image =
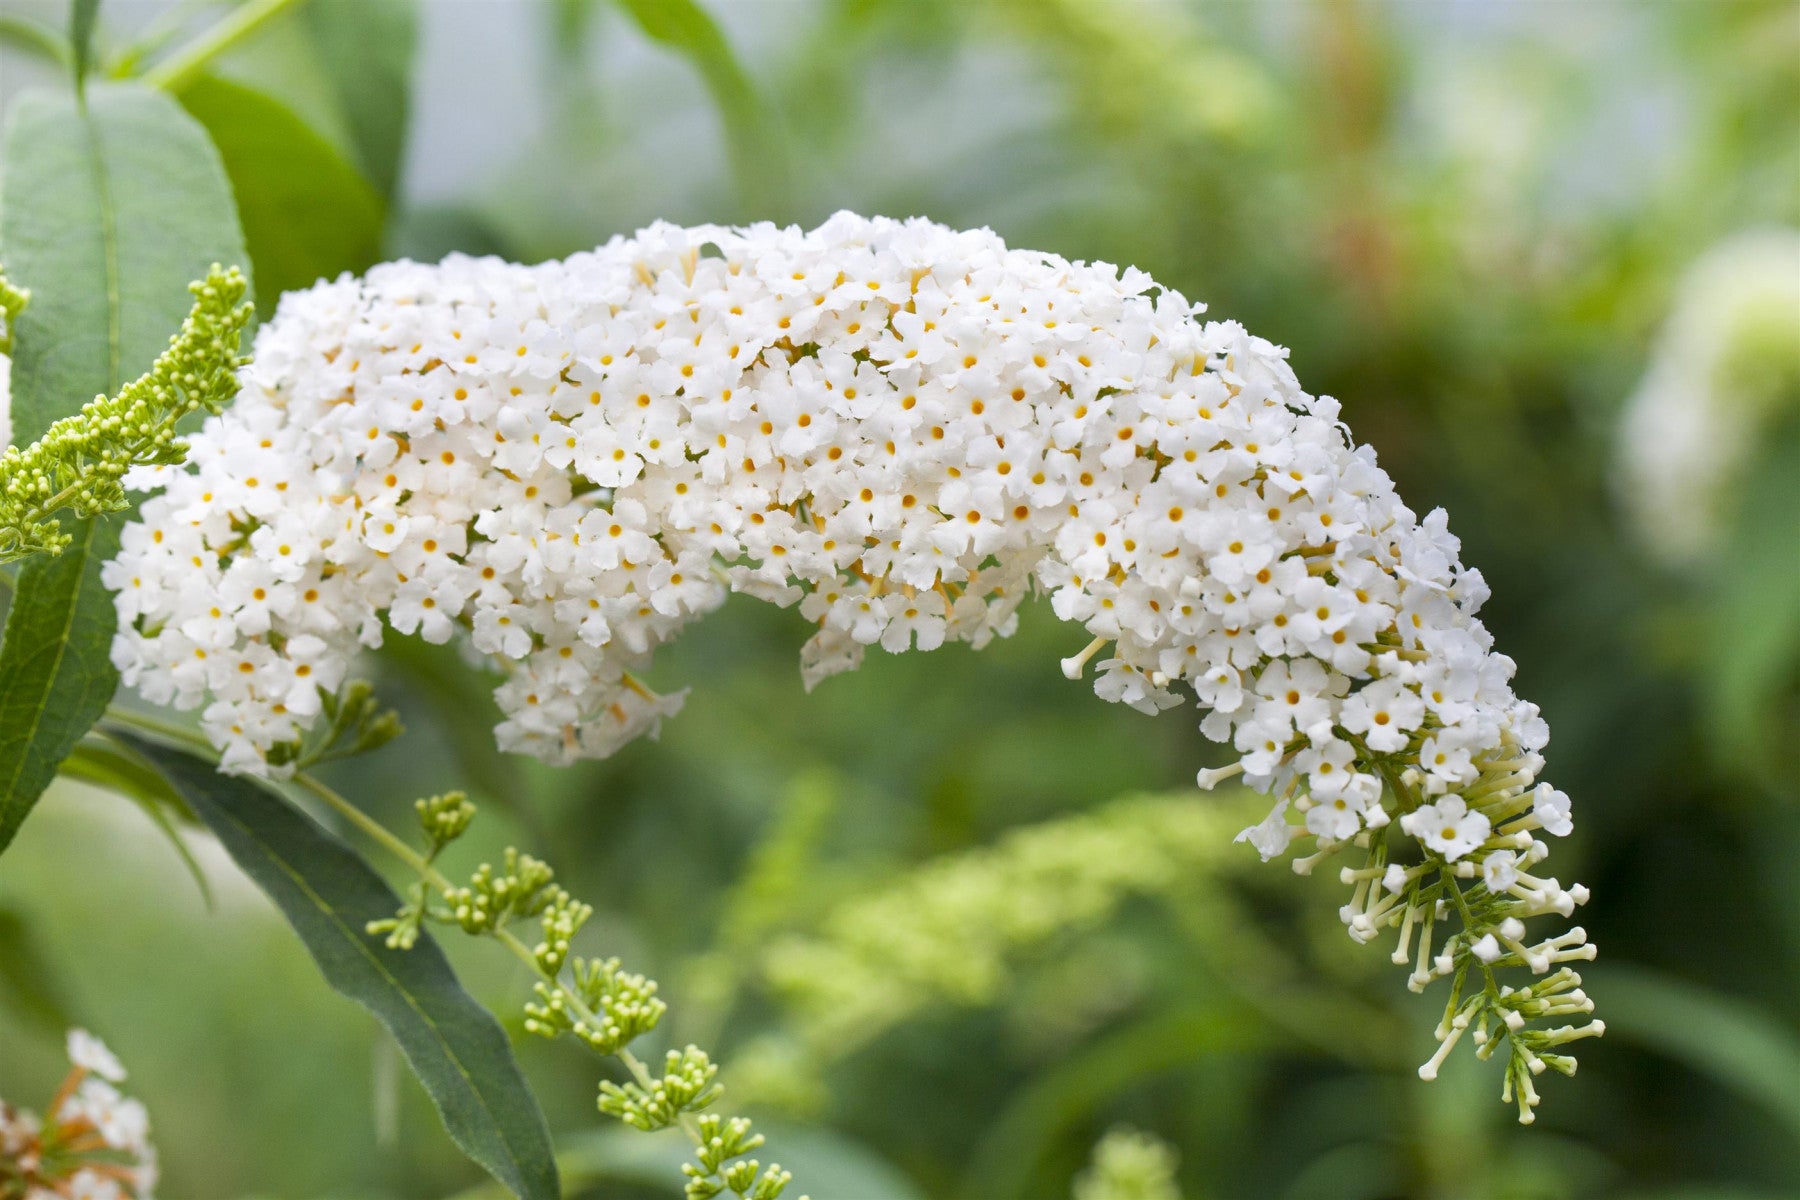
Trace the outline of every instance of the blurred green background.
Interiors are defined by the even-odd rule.
[[[839,207],[993,228],[1014,244],[1135,266],[1288,347],[1305,386],[1332,395],[1419,512],[1441,504],[1495,593],[1484,617],[1552,726],[1549,776],[1576,798],[1578,826],[1551,866],[1595,891],[1581,918],[1603,953],[1587,978],[1609,1028],[1525,1130],[1497,1100],[1498,1074],[1466,1060],[1431,1086],[1413,1076],[1441,1002],[1409,995],[1383,949],[1349,946],[1334,915],[1341,891],[1227,844],[1245,800],[1193,792],[1192,771],[1217,760],[1182,710],[1152,720],[1099,702],[1055,667],[1080,639],[1034,608],[1010,642],[889,658],[803,694],[797,616],[742,602],[693,631],[657,664],[657,686],[694,689],[681,717],[612,760],[558,772],[492,752],[487,681],[399,637],[369,667],[410,732],[334,782],[395,825],[421,792],[466,785],[485,808],[464,858],[516,841],[545,855],[600,912],[584,942],[662,980],[672,1038],[718,1050],[726,1082],[815,1200],[1062,1198],[1106,1131],[1130,1125],[1176,1150],[1181,1194],[1193,1198],[1774,1200],[1800,1193],[1800,249],[1800,6],[1775,0],[1283,0],[1210,3],[1050,0],[310,0],[259,31],[178,92],[218,141],[237,190],[265,314],[279,290],[385,258],[475,250],[529,261],[590,246],[652,220],[818,222]],[[438,1197],[481,1187],[365,1014],[330,992],[268,904],[202,834],[188,839],[216,893],[209,909],[168,843],[126,802],[65,785],[39,808],[0,867],[0,1096],[34,1105],[60,1078],[63,1023],[90,1026],[117,1049],[152,1114],[170,1197]],[[677,1146],[607,1132],[593,1106],[594,1064],[534,1041],[520,1051],[570,1161],[571,1196],[673,1197]],[[115,69],[151,61],[222,13],[219,4],[107,1],[100,42]],[[0,1],[0,104],[59,70],[33,47],[32,22],[61,27],[63,4]],[[526,981],[486,947],[450,946],[478,996],[513,1015]],[[1192,806],[1210,806],[1218,843],[1169,836]],[[794,980],[794,962],[842,964],[829,995]],[[1631,409],[1701,416],[1624,437]],[[1702,269],[1755,230],[1760,250],[1726,271]],[[1669,511],[1700,515],[1681,552],[1671,549]]]

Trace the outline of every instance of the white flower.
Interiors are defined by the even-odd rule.
[[[1544,830],[1556,836],[1566,836],[1572,832],[1572,821],[1570,816],[1571,802],[1567,795],[1547,783],[1539,783],[1533,793],[1533,813]]]
[[[121,1200],[126,1195],[119,1182],[90,1168],[83,1168],[70,1177],[66,1185],[66,1194],[69,1200]]]
[[[1382,679],[1372,683],[1352,694],[1343,704],[1340,721],[1346,729],[1363,735],[1370,748],[1378,752],[1392,753],[1405,749],[1411,731],[1419,727],[1424,715],[1424,704],[1415,690],[1396,680]]]
[[[67,1054],[72,1064],[113,1083],[122,1082],[126,1077],[126,1072],[117,1058],[100,1039],[82,1029],[71,1029],[67,1036]]]
[[[24,1151],[29,1144],[36,1140],[41,1132],[42,1124],[36,1114],[26,1110],[12,1108],[0,1101],[0,1153],[16,1155]]]
[[[1489,852],[1481,861],[1482,878],[1489,892],[1497,894],[1511,889],[1518,882],[1517,855],[1511,850],[1500,849]]]
[[[1259,824],[1245,828],[1236,835],[1234,842],[1249,842],[1266,862],[1286,850],[1296,830],[1286,822],[1286,815],[1289,805],[1285,800],[1278,803]]]
[[[146,1149],[149,1130],[148,1115],[143,1105],[137,1100],[125,1097],[109,1083],[97,1078],[88,1078],[63,1103],[56,1116],[60,1123],[85,1122],[96,1129],[108,1147],[139,1155]]]
[[[1420,840],[1427,848],[1440,854],[1449,861],[1454,861],[1468,854],[1488,838],[1491,828],[1490,820],[1484,813],[1469,810],[1462,796],[1448,795],[1431,804],[1423,805],[1401,819],[1402,828]]]
[[[1328,841],[1341,841],[1354,836],[1362,827],[1362,816],[1369,799],[1357,789],[1343,792],[1331,799],[1317,803],[1306,812],[1306,826],[1309,831]]]

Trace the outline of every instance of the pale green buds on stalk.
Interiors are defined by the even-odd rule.
[[[444,848],[463,834],[475,815],[476,808],[462,791],[453,791],[416,801],[415,807],[421,827],[432,847],[430,858],[434,858]]]
[[[699,1117],[700,1146],[697,1164],[686,1164],[682,1169],[690,1177],[685,1192],[689,1200],[709,1200],[728,1188],[744,1200],[776,1200],[792,1177],[790,1173],[773,1164],[759,1176],[759,1163],[753,1159],[730,1162],[764,1145],[763,1135],[751,1133],[751,1122],[743,1118],[724,1118],[709,1114]]]
[[[413,807],[430,851],[413,861],[420,874],[404,907],[394,917],[367,924],[370,935],[386,934],[389,948],[411,949],[427,919],[456,925],[469,934],[493,936],[531,964],[541,977],[533,984],[537,1002],[524,1005],[526,1032],[552,1039],[567,1033],[598,1054],[618,1057],[636,1078],[622,1086],[608,1081],[600,1085],[599,1109],[647,1132],[680,1123],[695,1141],[698,1163],[684,1165],[688,1200],[708,1200],[729,1190],[742,1200],[777,1200],[792,1176],[774,1163],[766,1170],[742,1156],[764,1143],[742,1118],[692,1117],[722,1095],[715,1064],[695,1045],[667,1054],[663,1079],[654,1079],[627,1047],[634,1039],[656,1028],[667,1010],[654,980],[621,970],[619,960],[571,957],[572,941],[594,910],[554,882],[554,871],[546,864],[509,846],[497,871],[491,863],[481,863],[466,886],[454,886],[432,866],[442,852],[466,832],[477,810],[464,793],[455,791],[418,800]],[[529,949],[505,927],[512,920],[532,917],[541,920],[544,940]]]
[[[635,1083],[620,1085],[607,1081],[601,1083],[600,1111],[616,1116],[636,1128],[648,1132],[674,1125],[683,1114],[709,1106],[722,1092],[722,1087],[714,1082],[718,1069],[704,1051],[690,1044],[682,1051],[669,1050],[665,1057],[665,1075],[648,1089]]]
[[[6,278],[4,270],[0,268],[0,354],[10,355],[12,348],[12,332],[18,316],[25,307],[30,297],[30,291],[12,285]]]
[[[286,770],[305,770],[324,762],[357,756],[377,749],[405,732],[396,712],[382,706],[369,683],[363,680],[352,680],[337,693],[321,688],[318,692],[320,711],[326,722],[322,733],[316,728],[305,737],[271,746],[266,756],[268,763]]]
[[[475,807],[460,790],[417,800],[414,807],[421,827],[431,847],[424,860],[428,867],[447,846],[460,837],[475,814]],[[410,950],[416,943],[423,923],[427,918],[439,915],[430,912],[427,880],[421,879],[409,889],[408,902],[393,918],[369,922],[365,928],[370,935],[388,934],[385,944],[391,949]]]
[[[592,914],[591,906],[575,900],[565,891],[559,888],[553,891],[551,901],[540,916],[545,938],[533,951],[540,969],[547,975],[555,976],[567,960],[573,937]]]
[[[0,457],[0,562],[40,553],[58,554],[71,540],[52,515],[65,509],[81,520],[130,507],[122,481],[132,467],[179,464],[186,457],[187,445],[174,435],[177,421],[198,408],[217,414],[238,392],[236,371],[246,360],[238,354],[241,336],[253,310],[243,299],[248,284],[238,269],[214,266],[205,279],[189,286],[196,299],[193,310],[149,372],[124,387],[115,397],[98,396],[75,414],[55,422],[37,442],[22,450],[10,446]],[[25,294],[0,280],[0,308],[5,312],[8,344],[13,318],[22,306]]]
[[[1177,1158],[1172,1148],[1155,1138],[1137,1131],[1122,1128],[1109,1131],[1096,1146],[1089,1166],[1075,1181],[1072,1194],[1075,1200],[1182,1200],[1176,1182]]]
[[[574,986],[540,982],[534,987],[543,1004],[527,1004],[525,1028],[529,1032],[552,1038],[568,1032],[602,1055],[610,1055],[656,1027],[667,1007],[655,994],[659,985],[641,975],[621,972],[619,959],[590,960],[575,958],[572,968]],[[600,1021],[596,1023],[575,1013],[567,998],[571,995]]]
[[[466,933],[480,934],[498,931],[511,917],[534,917],[544,911],[555,898],[547,892],[555,873],[543,862],[510,847],[505,851],[502,869],[497,874],[491,864],[482,863],[466,887],[450,889],[446,894],[453,919]]]

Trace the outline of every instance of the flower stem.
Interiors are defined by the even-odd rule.
[[[153,716],[114,704],[107,707],[104,715],[106,720],[115,724],[127,726],[202,752],[208,759],[216,761],[217,751],[198,733],[188,728],[167,722]]]
[[[454,885],[410,845],[331,788],[310,774],[302,772],[293,776],[293,783],[323,802],[411,868],[439,891],[446,891]]]
[[[544,972],[537,962],[535,954],[508,929],[498,928],[491,934],[541,978],[552,984],[556,984],[556,978]],[[647,1090],[653,1089],[657,1082],[645,1064],[626,1047],[622,1046],[613,1053],[627,1068],[639,1084]],[[572,992],[565,990],[563,994],[564,1001],[579,1018],[591,1025],[600,1025],[600,1019]],[[690,1113],[682,1112],[680,1120],[683,1127],[698,1146],[701,1140]]]
[[[201,34],[192,42],[145,73],[144,82],[172,93],[178,91],[193,81],[214,58],[250,36],[281,13],[306,0],[248,0]]]

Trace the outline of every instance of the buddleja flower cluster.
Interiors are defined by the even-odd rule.
[[[241,334],[253,310],[243,298],[247,285],[240,271],[214,265],[207,278],[190,285],[196,300],[192,312],[148,373],[121,389],[116,397],[98,396],[73,415],[54,422],[29,448],[6,447],[0,458],[0,563],[38,553],[58,554],[70,540],[52,514],[66,509],[79,519],[129,507],[122,479],[134,467],[181,463],[187,448],[175,434],[177,421],[197,408],[218,413],[237,391],[236,371],[245,361],[237,354]],[[0,296],[10,322],[12,307]]]
[[[1339,420],[1337,403],[1302,391],[1281,350],[1132,271],[1007,248],[994,234],[841,214],[816,230],[655,226],[591,252],[536,266],[454,257],[435,267],[398,263],[290,296],[260,334],[239,402],[193,440],[193,470],[139,477],[167,490],[147,504],[106,577],[119,593],[115,663],[149,700],[198,707],[228,770],[275,773],[361,645],[378,645],[387,626],[439,643],[458,637],[501,668],[499,743],[556,762],[610,753],[680,707],[642,682],[654,650],[736,590],[797,610],[818,628],[801,655],[807,684],[856,666],[869,645],[896,651],[1005,636],[1033,589],[1094,639],[1062,667],[1073,678],[1094,662],[1099,695],[1152,713],[1198,697],[1204,734],[1237,750],[1236,773],[1278,801],[1249,839],[1267,858],[1308,837],[1321,857],[1358,846],[1345,922],[1363,940],[1393,927],[1416,986],[1443,975],[1456,981],[1440,1034],[1447,1047],[1472,1027],[1484,1053],[1511,1045],[1508,1087],[1528,1117],[1536,1072],[1573,1065],[1550,1049],[1588,1029],[1522,1030],[1525,1019],[1586,1010],[1566,960],[1592,956],[1579,931],[1530,944],[1523,921],[1568,912],[1586,894],[1538,873],[1541,831],[1568,832],[1568,798],[1536,780],[1548,731],[1475,615],[1488,591],[1437,511],[1418,519]],[[1524,988],[1502,988],[1494,968],[1519,964],[1544,977]]]
[[[148,1140],[149,1127],[146,1111],[139,1101],[124,1097],[116,1087],[127,1075],[116,1057],[99,1039],[80,1029],[69,1032],[66,1045],[72,1068],[41,1116],[0,1101],[0,1200],[150,1200],[158,1177],[156,1153]]]
[[[1169,1145],[1149,1135],[1125,1127],[1111,1130],[1096,1144],[1088,1167],[1074,1181],[1071,1200],[1182,1200],[1176,1180],[1177,1156]]]
[[[1718,559],[1736,513],[1733,505],[1771,432],[1800,402],[1800,229],[1772,227],[1735,234],[1707,250],[1686,273],[1643,380],[1620,414],[1617,486],[1629,514],[1636,520],[1645,547],[1670,567],[1693,569]]]

